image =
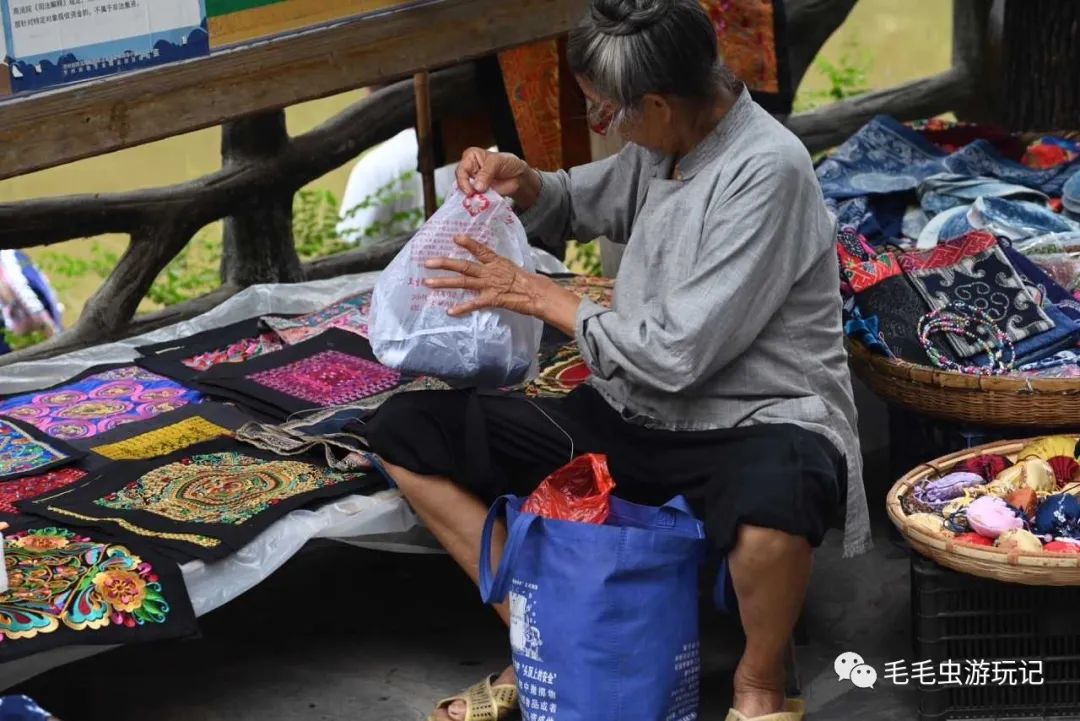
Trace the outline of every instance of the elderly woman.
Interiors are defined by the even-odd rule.
[[[403,394],[391,400],[369,421],[368,438],[414,509],[462,568],[476,581],[481,530],[488,504],[500,493],[529,494],[544,478],[580,452],[606,453],[621,498],[656,505],[682,493],[705,522],[714,558],[727,558],[747,642],[735,675],[732,719],[798,719],[802,707],[784,698],[784,654],[808,584],[812,552],[830,527],[846,522],[845,554],[866,550],[869,533],[851,387],[843,345],[834,228],[805,149],[795,137],[760,107],[720,63],[713,25],[695,0],[592,0],[590,13],[569,39],[569,62],[590,104],[590,119],[599,131],[617,130],[630,142],[618,156],[565,172],[541,173],[512,155],[469,149],[456,172],[462,190],[493,190],[512,198],[531,237],[550,242],[604,236],[627,245],[610,310],[580,298],[544,277],[526,272],[466,237],[456,239],[476,259],[428,261],[454,275],[429,281],[432,287],[469,289],[473,298],[451,314],[501,307],[538,318],[575,338],[593,377],[565,398],[546,400],[464,391]],[[435,721],[500,718],[515,704],[512,668],[438,707]]]

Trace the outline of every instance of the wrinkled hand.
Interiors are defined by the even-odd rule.
[[[459,275],[426,279],[425,286],[437,289],[463,289],[473,291],[476,297],[449,310],[450,316],[462,316],[479,310],[491,308],[502,308],[526,315],[541,317],[546,286],[553,285],[550,280],[524,270],[479,242],[466,236],[458,236],[454,239],[456,244],[469,252],[475,260],[440,258],[430,260],[425,263],[426,268],[451,271]]]
[[[502,196],[512,198],[516,206],[523,210],[533,206],[540,191],[541,182],[539,174],[529,167],[527,163],[513,154],[492,152],[481,148],[473,147],[465,151],[456,169],[456,177],[459,188],[468,195],[474,192],[483,193],[490,189]]]

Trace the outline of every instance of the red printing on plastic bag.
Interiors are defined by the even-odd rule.
[[[607,520],[610,510],[610,497],[615,485],[608,468],[606,456],[598,454],[583,454],[546,478],[528,498],[522,510],[549,519],[598,524],[602,524]]]

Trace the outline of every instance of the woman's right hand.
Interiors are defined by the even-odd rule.
[[[476,192],[483,193],[490,189],[505,197],[511,197],[519,210],[526,210],[535,203],[541,189],[541,180],[538,172],[529,167],[525,161],[512,154],[492,152],[478,147],[466,149],[456,171],[456,177],[458,185],[462,191],[468,194]]]

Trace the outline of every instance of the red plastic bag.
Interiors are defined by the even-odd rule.
[[[546,478],[529,497],[522,511],[550,519],[596,524],[602,524],[607,520],[610,509],[610,496],[615,484],[608,469],[606,456],[597,454],[584,454]]]

